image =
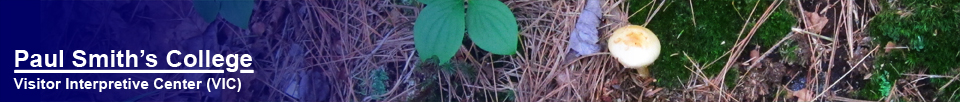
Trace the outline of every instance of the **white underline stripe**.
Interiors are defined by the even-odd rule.
[[[240,70],[240,73],[254,73],[254,70]]]
[[[222,70],[205,70],[185,69],[174,69],[170,70],[14,70],[14,73],[223,73],[226,71]],[[251,72],[252,74],[252,69]]]

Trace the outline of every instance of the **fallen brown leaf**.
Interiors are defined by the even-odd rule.
[[[829,21],[829,19],[815,12],[804,12],[805,15],[804,20],[805,18],[804,23],[806,26],[806,30],[809,31],[819,34],[824,27]]]
[[[813,101],[813,92],[812,92],[807,89],[800,89],[802,90],[794,91],[790,94],[798,98],[797,102],[809,102]]]
[[[662,90],[664,88],[658,88],[654,89],[650,89],[644,92],[644,94],[645,92],[644,97],[651,97],[656,93]]]

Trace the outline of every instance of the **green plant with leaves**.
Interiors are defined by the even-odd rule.
[[[218,14],[226,20],[234,25],[244,29],[248,28],[250,18],[252,14],[252,11],[255,6],[254,0],[194,0],[193,4],[196,11],[200,14],[203,19],[209,23],[214,21]]]
[[[441,64],[445,64],[455,55],[459,48],[463,39],[465,31],[469,31],[469,35],[472,41],[479,47],[493,54],[506,55],[511,55],[515,54],[518,42],[518,27],[515,17],[508,7],[502,2],[495,0],[469,0],[467,3],[469,9],[465,8],[463,0],[421,0],[419,1],[427,5],[420,13],[416,20],[416,24],[414,27],[414,33],[415,47],[422,61],[432,57],[437,57]]]

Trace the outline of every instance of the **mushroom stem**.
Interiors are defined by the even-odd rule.
[[[649,78],[651,76],[647,67],[644,67],[640,68],[636,68],[636,70],[638,74],[641,78]]]
[[[908,49],[909,47],[902,46],[900,47],[885,47],[885,49]]]

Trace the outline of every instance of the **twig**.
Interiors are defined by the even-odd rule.
[[[716,87],[715,83],[710,82],[709,78],[704,74],[703,75],[702,67],[701,67],[691,58],[686,54],[688,53],[683,52],[685,57],[687,58],[690,63],[694,64],[694,65],[697,70],[693,70],[691,69],[692,74],[696,74],[694,75],[699,76],[701,77],[698,77],[706,83],[711,85],[712,86]]]
[[[806,34],[815,36],[825,40],[832,41],[834,41],[834,39],[829,37],[824,36],[814,33],[810,32],[797,28],[791,28],[792,31],[797,32],[803,33]]]
[[[709,68],[713,64],[721,59],[722,59],[722,57],[726,56],[730,56],[728,55],[732,52],[728,51],[726,51],[725,53],[720,56],[709,63],[703,66],[705,68]]]
[[[852,26],[851,14],[855,13],[853,10],[856,8],[850,6],[856,6],[854,5],[852,0],[846,0],[846,1],[844,4],[843,2],[844,10],[843,12],[847,15],[845,16],[844,17],[844,22],[846,30],[847,36],[848,50],[848,58],[852,58],[854,49],[853,47],[854,45],[854,41],[858,41],[856,40],[854,40],[854,34]]]
[[[550,97],[558,93],[562,90],[563,90],[564,87],[568,87],[571,85],[569,84],[563,84],[559,89],[555,89],[555,90],[549,92],[549,93],[542,97]],[[539,98],[541,99],[536,102],[544,102],[546,99],[550,99],[548,98]]]
[[[694,27],[697,27],[696,18],[692,2],[692,0],[688,0],[688,3],[690,6],[689,5],[691,12],[692,17],[691,15],[692,22],[693,20]]]
[[[829,9],[830,9],[835,6],[837,5],[835,4],[840,2],[838,1],[835,2],[831,4],[825,8],[822,9],[819,13],[819,14],[823,14],[824,13]]]
[[[936,75],[920,74],[903,74],[901,75],[912,76],[926,77],[933,78],[950,78],[952,79],[956,77],[948,76],[940,75]]]
[[[404,80],[408,80],[408,79],[414,70],[415,68],[414,69],[410,69],[410,61],[414,58],[412,58],[416,50],[411,50],[409,55],[404,65],[404,70],[407,70],[407,74],[406,72],[401,78],[396,80],[394,85],[392,89],[386,93],[385,93],[381,95],[377,95],[377,97],[382,97],[393,93],[397,90],[398,90],[400,84],[402,84],[401,81]],[[393,100],[398,97],[393,97],[388,100]]]
[[[586,55],[585,55],[578,57],[572,61],[577,61],[578,61],[585,58],[593,56],[606,55],[612,54],[608,52],[596,52],[598,53],[594,53]],[[572,62],[570,63],[565,63],[564,66],[570,66],[568,65],[572,64]]]
[[[752,63],[747,68],[747,72],[744,73],[744,75],[750,74],[750,73],[755,66],[758,65],[759,62],[766,58],[766,57],[780,46],[786,40],[790,38],[795,34],[791,32],[792,33],[789,33],[779,41],[773,46],[766,51],[763,55],[759,56],[759,58],[753,59],[751,59],[756,61],[753,61],[758,63]],[[743,76],[739,77],[742,78],[743,78]],[[751,61],[746,61],[749,62]]]
[[[643,10],[648,6],[653,3],[655,2],[650,2],[648,3],[636,11],[630,14],[628,17],[632,17],[636,14]]]
[[[770,48],[762,55],[757,59],[757,62],[761,61],[765,58],[777,48],[785,41],[790,38],[795,34],[793,33],[788,33],[787,36],[784,37],[773,46]],[[756,66],[758,64],[754,63],[747,67],[748,72],[749,74],[749,70]]]
[[[658,12],[663,5],[666,1],[662,1],[662,3],[661,1],[658,7],[657,5],[657,7],[653,12],[653,13],[648,16],[645,22],[642,26],[646,27],[646,26]]]
[[[741,53],[745,44],[750,41],[756,30],[762,25],[772,12],[773,12],[774,8],[776,8],[783,2],[778,0],[771,3],[762,15],[760,19],[755,23],[751,30],[746,37],[745,36],[743,40],[737,42],[737,44],[732,47],[731,50],[733,51],[726,64],[717,76],[712,80],[717,81],[721,81],[725,77],[726,73],[734,63],[736,59],[740,54],[738,53]]]
[[[874,101],[861,100],[848,98],[837,96],[830,96],[828,97],[827,98],[827,99],[836,101],[851,102],[876,102]]]
[[[951,95],[950,97],[955,97],[956,94],[957,96],[957,92],[960,91],[960,89],[956,90],[954,90]],[[945,86],[946,86],[946,85],[945,84]]]
[[[798,20],[799,20],[803,23],[805,24],[808,21],[806,21],[807,19],[806,18],[804,9],[801,8],[797,10],[801,11],[799,12],[800,16]],[[798,0],[795,0],[795,1],[798,6],[796,7],[805,7],[801,4],[803,3]]]
[[[826,88],[824,89],[829,89],[833,87],[849,74],[855,69],[858,67],[854,67],[857,66],[858,66],[868,57],[865,57],[861,58],[855,66],[849,69],[848,71],[832,84]],[[869,56],[873,54],[879,47],[880,49],[880,45],[876,45],[878,46],[875,46],[873,50],[872,50],[866,55],[864,56]],[[814,99],[816,99],[822,96],[827,91],[823,91],[819,93]]]
[[[893,84],[893,86],[887,91],[889,92],[885,98],[881,98],[884,100],[891,101],[892,96],[896,93],[897,93],[897,90],[896,90],[898,86],[898,84]]]
[[[957,80],[956,78],[959,76],[960,76],[960,73],[959,73],[955,75],[954,75],[950,81],[949,81],[941,87],[937,89],[940,91],[943,91],[944,89],[945,88],[951,84],[953,82]]]

